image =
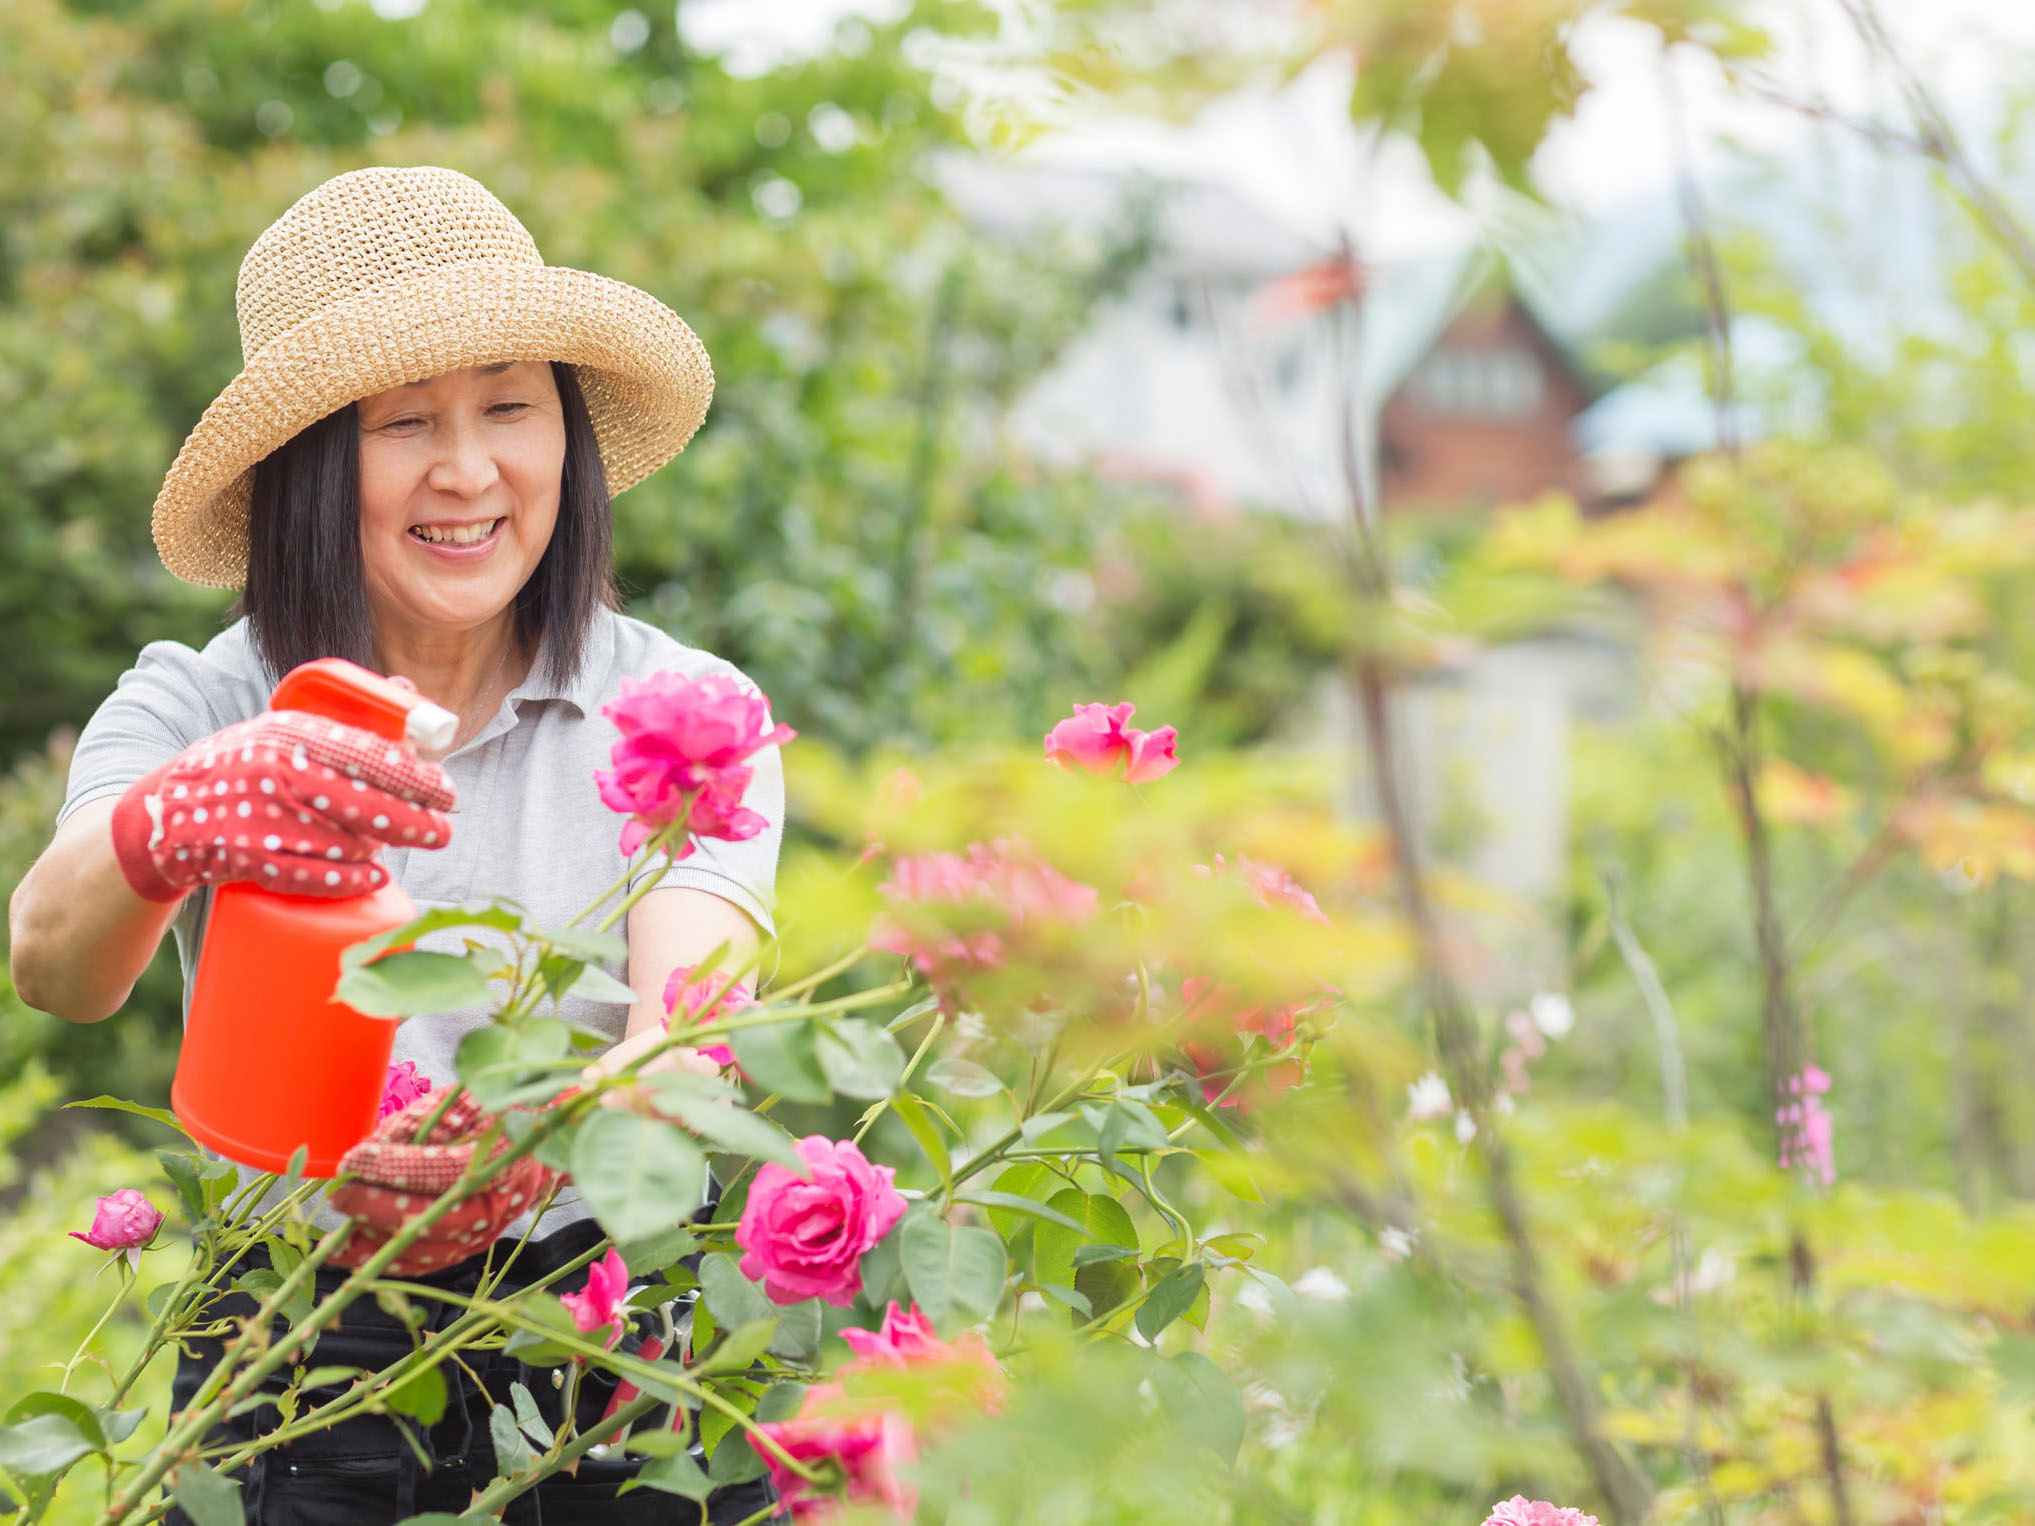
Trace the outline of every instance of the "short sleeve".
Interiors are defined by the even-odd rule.
[[[149,643],[82,730],[71,761],[65,800],[58,817],[59,824],[85,802],[119,793],[193,743],[234,720],[217,716],[211,703],[200,655],[182,644],[166,641]]]

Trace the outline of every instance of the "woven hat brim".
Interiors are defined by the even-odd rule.
[[[365,290],[321,310],[265,345],[207,408],[169,469],[151,515],[154,539],[166,568],[185,581],[205,586],[240,587],[245,579],[253,466],[306,427],[362,397],[458,369],[505,360],[563,361],[574,365],[589,408],[611,496],[637,483],[684,448],[704,418],[714,388],[711,365],[702,342],[678,315],[637,287],[569,267],[475,261],[448,266]]]

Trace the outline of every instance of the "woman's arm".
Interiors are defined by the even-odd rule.
[[[731,972],[742,969],[754,956],[761,942],[758,927],[744,911],[712,893],[689,887],[667,887],[649,893],[630,913],[628,928],[630,954],[628,983],[640,998],[630,1010],[625,1037],[586,1069],[588,1081],[617,1071],[663,1038],[666,1015],[661,996],[672,969],[697,964],[726,944],[728,950],[719,967]],[[660,1058],[653,1066],[670,1063]]]
[[[651,892],[631,911],[628,923],[629,984],[639,998],[628,1017],[627,1036],[631,1038],[645,1032],[662,1033],[666,1015],[661,996],[671,971],[682,965],[696,965],[725,944],[729,949],[718,967],[731,974],[751,962],[760,944],[759,929],[747,914],[728,901],[709,892],[692,887],[668,887]]]
[[[76,808],[13,892],[9,908],[11,977],[18,995],[29,1005],[75,1023],[98,1022],[120,1009],[182,906],[181,898],[166,902],[144,899],[131,888],[116,859],[110,828],[116,798],[92,800]]]

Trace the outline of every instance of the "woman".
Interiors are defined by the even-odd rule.
[[[245,368],[210,406],[174,461],[154,510],[154,539],[169,570],[192,583],[243,587],[237,620],[202,650],[151,643],[81,734],[56,835],[11,900],[13,980],[24,1001],[75,1022],[97,1022],[119,1009],[167,930],[173,930],[190,987],[213,885],[237,878],[338,895],[392,875],[422,909],[496,893],[520,900],[538,926],[561,926],[621,874],[617,827],[591,782],[615,733],[598,712],[625,677],[734,670],[614,610],[608,500],[680,451],[701,422],[713,388],[706,352],[683,321],[644,292],[598,276],[544,264],[530,236],[500,202],[468,176],[430,167],[356,170],[318,186],[261,235],[242,264],[237,295]],[[633,1008],[566,998],[563,1015],[624,1040],[611,1064],[659,1034],[666,976],[727,944],[744,961],[767,933],[783,796],[776,749],[760,752],[747,804],[771,824],[749,842],[703,842],[630,912],[626,925]],[[364,1419],[267,1453],[247,1472],[243,1498],[253,1521],[367,1523],[460,1506],[494,1474],[484,1397],[469,1390],[424,1439],[436,1466],[424,1471],[390,1421]],[[279,674],[315,656],[341,656],[407,681],[461,720],[442,767],[407,757],[377,767],[338,801],[282,774],[293,746],[286,719],[260,718]],[[614,1497],[626,1462],[589,1463],[518,1502],[510,1519],[670,1520],[673,1501],[651,1489]],[[218,832],[186,798],[231,767],[255,803],[290,797],[278,831]],[[476,1010],[416,1017],[399,1029],[394,1057],[445,1083],[459,1038],[487,1020]],[[318,1344],[316,1362],[384,1366],[410,1344],[387,1316],[359,1307]],[[593,1246],[599,1233],[568,1188],[541,1220],[516,1269],[536,1276]],[[759,1486],[715,1497],[713,1520],[743,1520],[770,1498]],[[248,721],[275,746],[220,752],[211,739]],[[179,1405],[210,1363],[201,1354],[179,1370]],[[480,1257],[439,1274],[448,1288],[472,1283]],[[504,1361],[481,1378],[502,1395],[518,1364]]]

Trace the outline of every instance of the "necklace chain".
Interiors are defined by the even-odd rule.
[[[505,643],[499,661],[476,700],[479,711],[478,719],[471,724],[471,733],[464,723],[456,735],[451,751],[455,751],[473,738],[472,734],[483,728],[489,716],[487,702],[506,665],[508,656],[514,645],[514,639],[512,635]]]

